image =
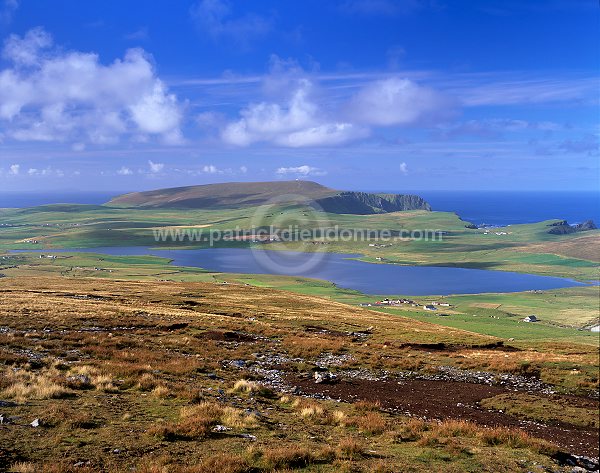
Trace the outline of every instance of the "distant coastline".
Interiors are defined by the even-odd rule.
[[[564,219],[572,223],[578,223],[592,218],[596,223],[600,222],[600,193],[591,191],[538,192],[534,191],[451,191],[423,190],[409,192],[419,195],[430,203],[434,211],[446,211],[455,212],[466,221],[472,222],[478,225],[486,224],[496,226],[524,223],[532,223],[550,219]],[[0,192],[0,208],[22,208],[57,203],[70,203],[100,205],[123,192],[118,191],[110,192],[103,191],[89,192],[49,192],[13,192]],[[404,192],[401,190],[393,190],[393,192]]]

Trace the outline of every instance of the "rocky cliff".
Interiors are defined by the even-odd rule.
[[[400,194],[380,194],[360,192],[341,192],[335,195],[316,200],[316,202],[324,211],[334,213],[363,214],[369,214],[411,210],[425,210],[430,211],[431,207],[424,199],[416,195]]]

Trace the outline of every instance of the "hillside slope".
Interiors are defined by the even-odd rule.
[[[326,211],[334,213],[367,214],[390,212],[406,210],[431,210],[429,204],[419,196],[396,194],[376,194],[361,192],[338,191],[310,181],[278,181],[276,182],[260,182],[248,183],[236,182],[172,188],[125,194],[114,198],[106,205],[118,207],[199,209],[219,209],[249,207],[265,204],[274,199],[278,199],[278,203],[295,202],[294,196],[300,195],[313,201]]]

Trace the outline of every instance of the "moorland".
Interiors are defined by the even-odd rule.
[[[149,472],[364,471],[529,471],[537,467],[552,471],[597,468],[598,446],[598,334],[588,330],[598,324],[598,286],[588,285],[545,291],[413,297],[415,304],[377,305],[375,301],[403,294],[367,295],[339,288],[329,282],[293,276],[217,273],[198,268],[173,266],[165,258],[68,252],[46,257],[42,250],[115,246],[209,247],[208,241],[154,241],[155,231],[223,230],[253,226],[257,212],[264,228],[298,224],[303,228],[367,229],[401,231],[433,229],[444,236],[440,239],[397,238],[371,245],[363,241],[275,241],[227,240],[214,243],[219,247],[352,253],[373,264],[434,265],[518,272],[563,277],[581,281],[598,280],[600,230],[558,234],[549,232],[561,219],[502,228],[478,228],[453,213],[417,209],[386,212],[382,200],[407,203],[416,201],[356,195],[340,204],[340,194],[318,189],[319,197],[335,202],[326,212],[305,202],[272,201],[273,195],[263,189],[258,200],[248,193],[234,205],[178,206],[163,199],[149,204],[138,195],[99,206],[68,204],[0,210],[0,355],[3,372],[0,378],[0,471],[145,471]],[[445,302],[444,317],[422,309],[432,301]],[[534,312],[540,322],[522,322]],[[18,249],[38,252],[11,253]]]

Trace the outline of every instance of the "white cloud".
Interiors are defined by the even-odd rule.
[[[215,174],[220,172],[216,166],[212,165],[204,165],[202,169],[202,170],[204,173]]]
[[[468,77],[453,83],[451,80],[447,87],[448,91],[459,97],[465,106],[473,107],[495,105],[510,105],[564,102],[590,104],[598,104],[597,92],[598,88],[598,82],[597,77],[531,77],[522,73],[504,78],[497,78],[492,76],[487,83],[483,83],[481,78],[472,79]]]
[[[406,162],[402,162],[399,167],[401,173],[405,175],[409,174],[408,173],[408,166]]]
[[[118,59],[108,65],[101,64],[97,54],[54,49],[51,36],[40,27],[29,31],[23,38],[12,34],[5,43],[3,55],[13,65],[0,71],[0,125],[7,137],[21,141],[66,141],[100,143],[113,143],[124,137],[146,138],[155,135],[170,144],[181,142],[182,109],[175,95],[169,93],[165,85],[156,75],[150,57],[142,49],[129,49],[123,59]]]
[[[244,45],[251,41],[268,33],[271,29],[272,25],[269,19],[254,13],[248,13],[244,15],[236,17],[233,13],[231,3],[226,0],[202,0],[192,7],[191,12],[192,19],[195,21],[199,29],[216,40],[223,38],[229,38],[240,44]]]
[[[124,176],[128,175],[132,175],[133,173],[131,169],[127,167],[123,166],[117,172],[118,175],[122,175]]]
[[[306,176],[322,176],[328,173],[318,168],[306,165],[303,165],[295,167],[281,167],[276,170],[276,173],[281,176],[289,175]]]
[[[143,41],[148,39],[149,37],[148,28],[146,27],[142,27],[140,28],[127,34],[123,37],[128,40],[137,41]]]
[[[27,174],[30,176],[39,176],[44,177],[49,176],[60,177],[64,177],[65,173],[60,169],[54,169],[50,166],[44,169],[30,168],[28,169]]]
[[[274,102],[262,102],[250,105],[240,112],[241,117],[238,121],[228,124],[222,131],[222,138],[226,143],[238,146],[246,146],[258,142],[265,142],[286,147],[305,147],[325,145],[338,145],[365,136],[368,132],[348,122],[332,120],[327,120],[327,113],[319,107],[311,95],[313,90],[313,83],[305,78],[298,80],[288,100],[282,104]]]
[[[239,169],[241,173],[247,173],[248,169],[246,166],[241,166]]]
[[[162,171],[163,171],[165,165],[162,163],[154,163],[153,161],[149,160],[148,162],[149,168],[151,173],[159,173]]]
[[[359,91],[350,101],[347,108],[347,112],[350,118],[355,122],[378,126],[408,125],[420,122],[436,120],[448,116],[453,107],[450,100],[433,89],[419,85],[408,79],[390,78],[372,82]]]
[[[9,168],[9,174],[14,175],[18,175],[20,171],[20,165],[18,164],[12,164]]]

